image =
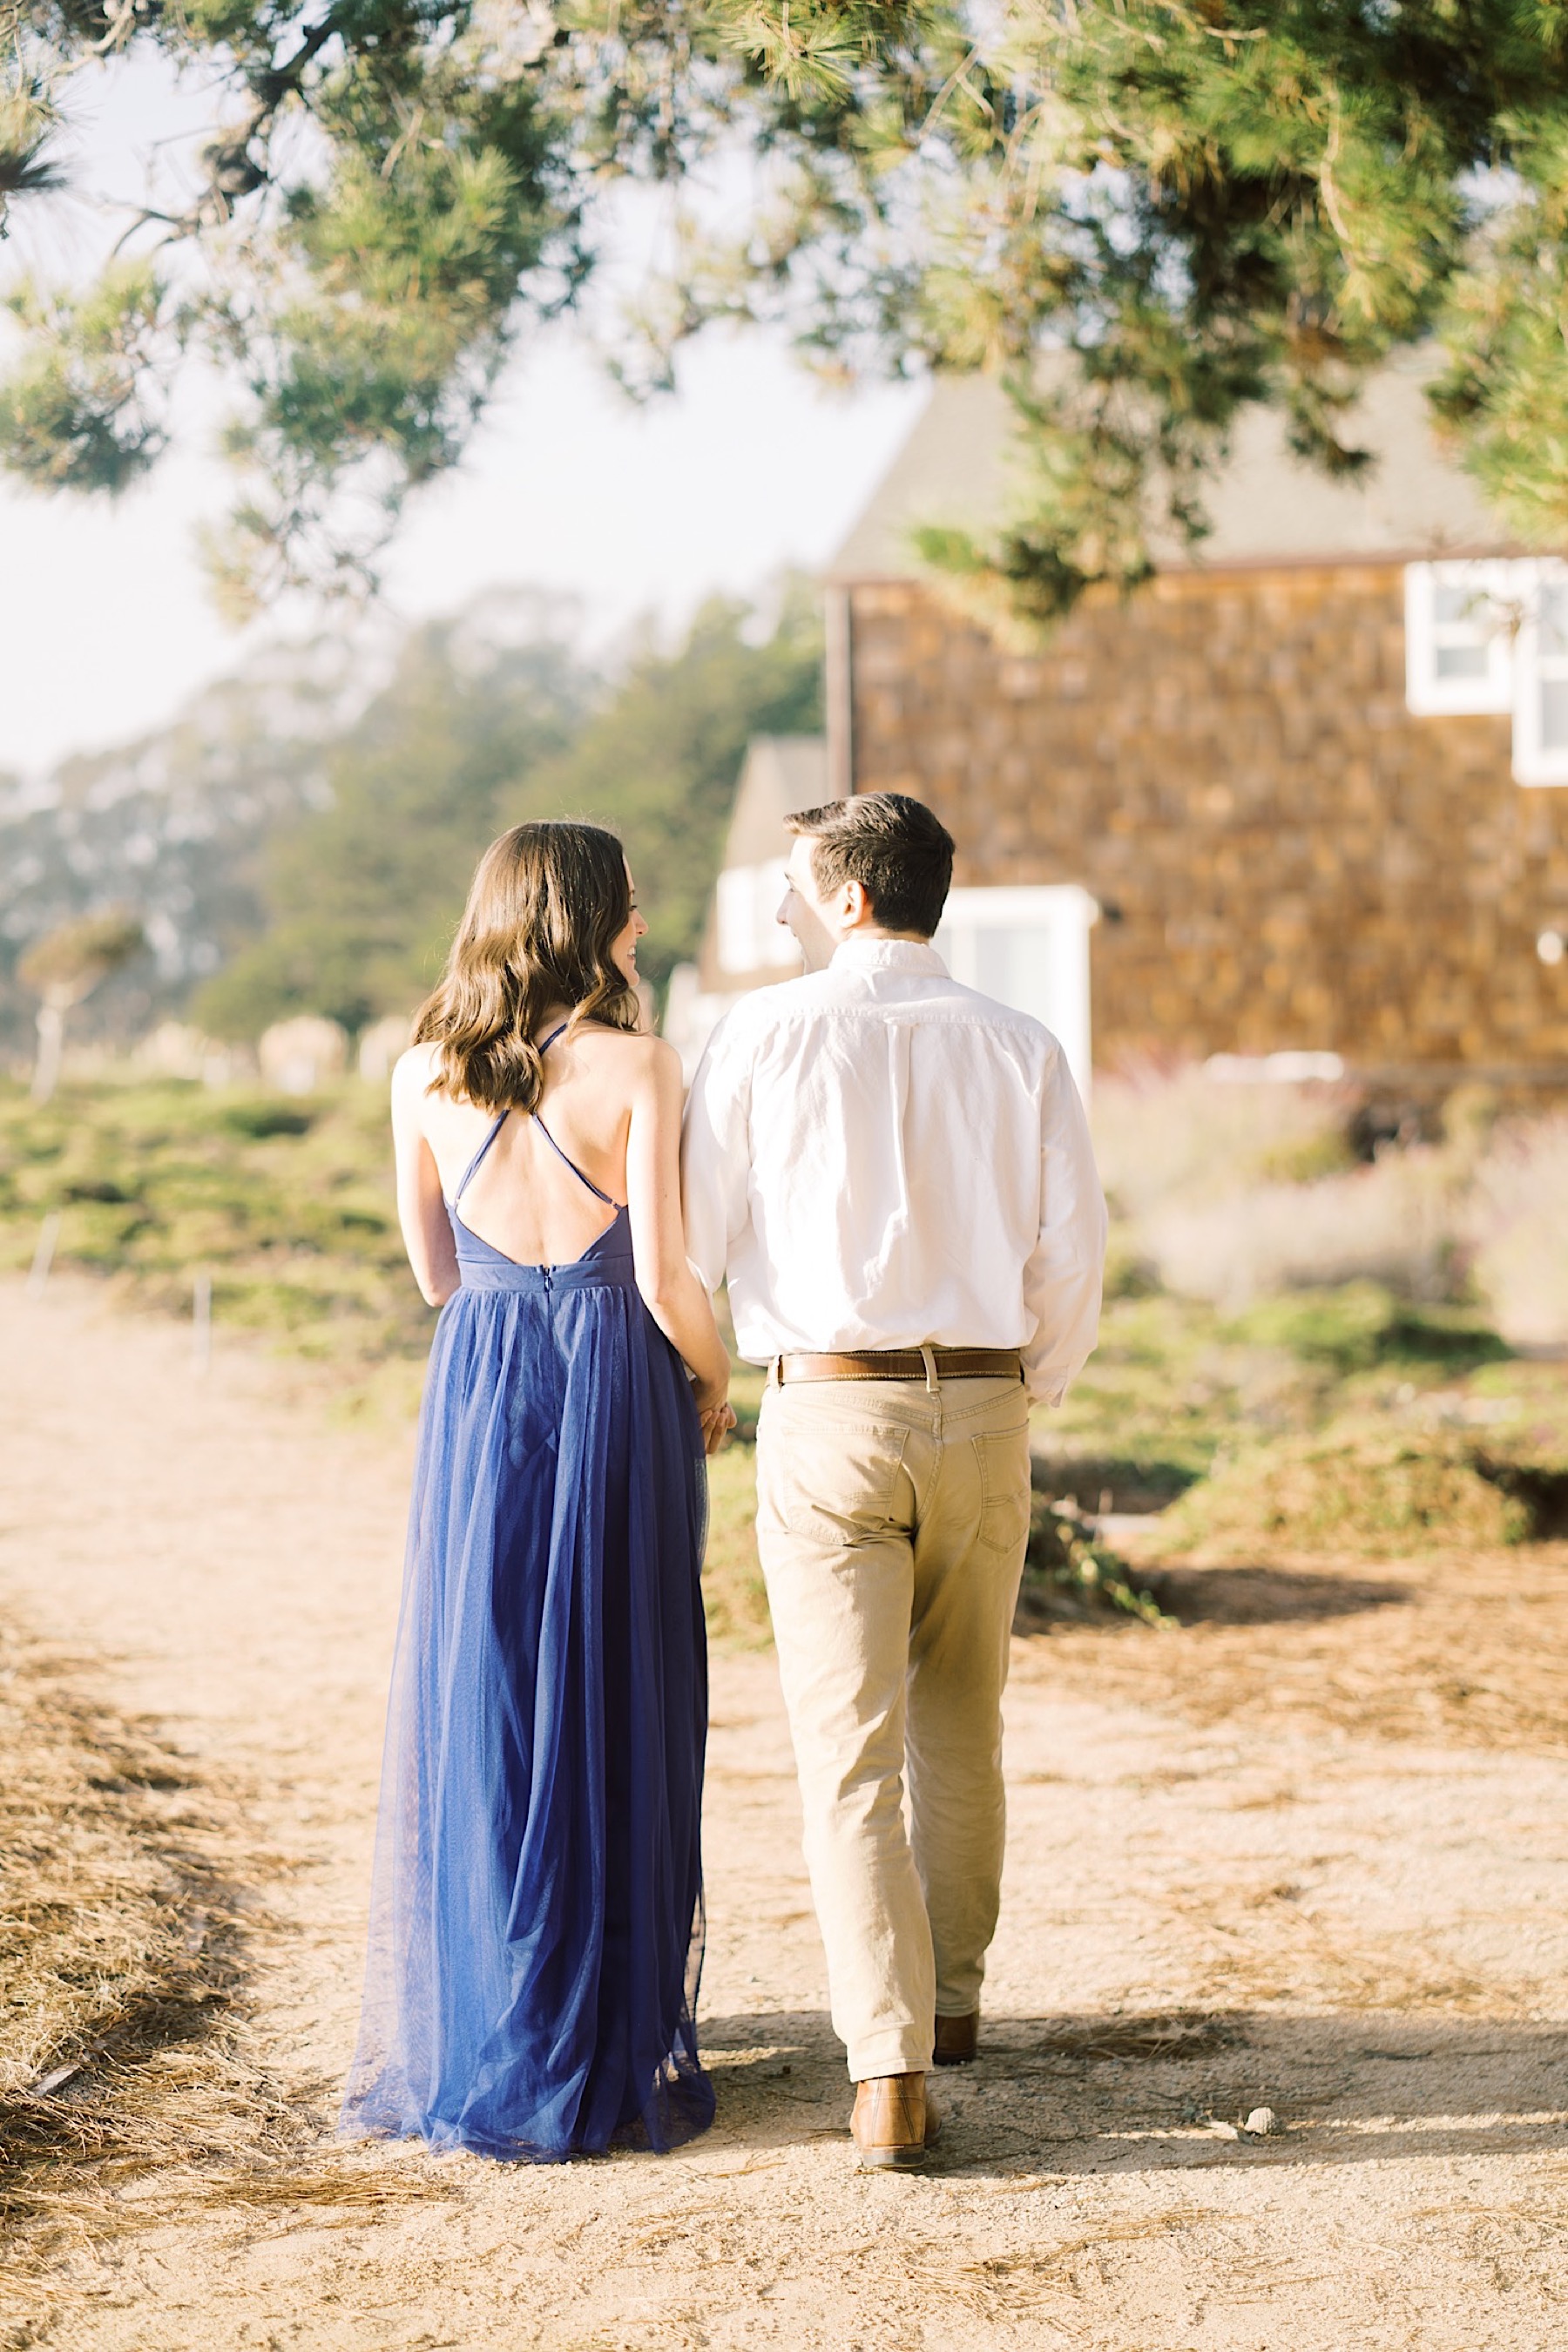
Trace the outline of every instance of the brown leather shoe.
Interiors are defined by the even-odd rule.
[[[936,2065],[956,2065],[972,2062],[977,2056],[979,2013],[975,2011],[961,2016],[938,2016],[935,2021],[933,2059]]]
[[[925,2074],[913,2073],[866,2079],[858,2084],[850,2128],[862,2168],[913,2169],[921,2166],[941,2135],[941,2118],[934,2103],[926,2096]]]

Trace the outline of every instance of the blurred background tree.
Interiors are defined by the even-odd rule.
[[[49,777],[0,791],[0,1045],[18,1059],[31,1046],[34,1004],[16,969],[28,944],[54,928],[109,905],[134,906],[152,950],[108,977],[72,1023],[73,1034],[122,1048],[186,1007],[193,989],[255,936],[267,919],[259,893],[268,842],[303,812],[325,804],[327,753],[384,675],[395,644],[386,629],[321,633],[310,641],[260,647],[231,677],[204,688],[170,722],[100,751],[69,757]]]
[[[438,964],[479,851],[507,820],[501,810],[542,761],[561,752],[583,720],[593,683],[563,643],[546,635],[492,644],[479,615],[416,629],[400,646],[385,685],[323,752],[321,804],[300,812],[271,834],[258,861],[259,929],[195,996],[195,1018],[216,1035],[254,1039],[270,1022],[301,1011],[326,1014],[354,1032],[379,1014],[412,1010]]]
[[[610,824],[625,841],[649,930],[639,952],[639,969],[662,992],[674,963],[696,955],[746,743],[753,734],[816,732],[822,725],[822,638],[816,598],[807,582],[787,582],[776,616],[769,622],[739,600],[713,599],[697,614],[683,643],[671,652],[645,644],[564,755],[538,772],[509,805],[508,822],[525,816],[581,815]]]
[[[20,978],[42,998],[37,1016],[37,1046],[31,1087],[32,1100],[44,1104],[52,1098],[60,1075],[67,1015],[111,973],[142,950],[146,939],[138,919],[123,911],[110,911],[74,920],[41,936],[19,961]]]
[[[153,49],[212,91],[212,127],[184,194],[153,199],[96,287],[13,286],[23,354],[0,391],[0,459],[43,487],[119,488],[154,463],[168,436],[168,389],[188,358],[218,360],[239,394],[228,439],[243,487],[211,556],[221,592],[240,611],[292,582],[363,586],[408,490],[456,462],[514,342],[578,300],[609,233],[605,205],[628,179],[678,192],[674,259],[618,338],[619,372],[642,388],[668,381],[674,347],[710,319],[784,317],[826,365],[990,367],[1008,378],[1032,468],[1010,525],[987,541],[942,537],[927,551],[1026,615],[1048,620],[1097,579],[1131,585],[1148,571],[1152,531],[1202,535],[1204,482],[1239,410],[1274,405],[1299,449],[1332,472],[1362,466],[1352,412],[1357,386],[1395,347],[1436,340],[1434,408],[1522,538],[1554,544],[1568,521],[1564,239],[1568,181],[1568,11],[1555,0],[1390,6],[1369,0],[0,0],[0,207],[69,202],[61,131],[74,75],[100,60]]]
[[[480,850],[504,827],[529,819],[575,816],[608,824],[624,838],[650,929],[640,963],[659,988],[676,961],[695,953],[745,743],[752,732],[806,730],[820,723],[820,638],[812,599],[795,583],[767,635],[747,604],[716,600],[702,610],[673,652],[647,644],[608,681],[588,678],[560,645],[547,638],[479,655],[458,624],[420,631],[401,653],[392,679],[329,758],[330,804],[282,829],[268,848],[262,890],[267,928],[195,996],[195,1017],[218,1034],[247,1038],[291,1011],[323,1012],[354,1031],[380,1014],[411,1012],[437,978]]]
[[[736,599],[710,602],[672,646],[645,635],[596,670],[562,635],[559,608],[529,593],[486,597],[457,617],[399,635],[384,629],[264,650],[236,679],[209,689],[166,730],[66,765],[49,791],[0,814],[0,1041],[19,1056],[32,1030],[32,998],[21,977],[44,934],[74,935],[94,906],[132,904],[152,950],[106,980],[89,1009],[92,1035],[124,1046],[163,1017],[189,1015],[215,1035],[243,1041],[293,1012],[324,1013],[354,1032],[380,1015],[411,1012],[437,973],[479,852],[500,829],[526,818],[582,815],[613,825],[625,839],[651,927],[642,967],[660,988],[676,961],[695,954],[745,744],[752,733],[812,730],[820,725],[821,630],[808,585],[787,580],[765,613]]]

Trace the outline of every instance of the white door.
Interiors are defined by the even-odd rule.
[[[1059,1040],[1080,1093],[1088,1099],[1091,1057],[1089,957],[1089,930],[1100,911],[1090,894],[1077,884],[1033,887],[962,887],[952,890],[934,942],[956,980],[1042,1021]]]

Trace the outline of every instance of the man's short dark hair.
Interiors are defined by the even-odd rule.
[[[864,887],[877,923],[888,929],[931,937],[938,928],[952,881],[955,843],[945,828],[924,803],[903,793],[880,793],[850,797],[790,814],[784,821],[790,833],[810,838],[812,870],[818,889],[826,894],[853,879]]]

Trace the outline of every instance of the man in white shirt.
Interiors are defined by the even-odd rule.
[[[863,2164],[903,2169],[920,2164],[937,2130],[925,2071],[974,2055],[984,1958],[996,1925],[1005,1828],[1000,1708],[1029,1520],[1028,1400],[1058,1402],[1095,1339],[1107,1223],[1083,1112],[1058,1044],[1040,1024],[953,982],[931,944],[951,881],[953,844],[931,810],[905,795],[876,793],[799,814],[781,915],[803,948],[805,976],[743,998],[717,1028],[690,1091],[682,1155],[689,1253],[710,1290],[727,1276],[739,1353],[771,1369],[758,1433],[758,1537],[801,1786],[806,1858],[827,1957],[833,2015],[858,2089],[851,2126]]]

